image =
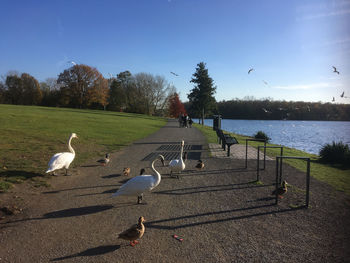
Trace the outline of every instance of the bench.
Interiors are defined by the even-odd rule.
[[[238,144],[238,142],[236,138],[231,136],[228,134],[222,133],[224,132],[220,129],[216,129],[217,137],[218,135],[219,144],[221,144],[224,151],[226,150],[226,145],[228,149],[227,154],[227,156],[230,156],[230,147],[235,144]]]

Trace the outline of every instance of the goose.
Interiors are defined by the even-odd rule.
[[[180,159],[175,159],[170,161],[169,164],[170,172],[170,176],[172,177],[174,172],[176,172],[180,173],[185,169],[185,165],[184,158],[186,161],[187,157],[187,155],[186,151],[183,155],[184,142],[182,139],[181,144],[180,155]],[[177,174],[177,178],[179,179],[179,177]]]
[[[202,160],[198,160],[198,162],[196,166],[195,165],[196,169],[201,170],[204,168],[204,164]]]
[[[106,166],[109,162],[110,161],[109,154],[107,153],[104,158],[97,161],[99,163],[104,166]]]
[[[282,199],[284,194],[287,193],[287,189],[288,191],[287,187],[288,183],[285,181],[283,181],[281,186],[272,192],[272,195],[276,195],[277,193],[277,196],[281,199]]]
[[[145,227],[143,223],[145,220],[143,216],[141,216],[138,221],[138,224],[136,224],[132,226],[128,229],[119,234],[118,237],[119,238],[130,241],[130,244],[133,248],[136,244],[140,243],[135,239],[139,239],[144,235],[145,229]]]
[[[137,204],[141,203],[143,197],[143,193],[147,191],[151,191],[153,189],[157,186],[158,186],[161,180],[161,174],[154,168],[154,164],[156,160],[161,160],[164,167],[164,158],[162,155],[158,155],[158,157],[152,161],[151,166],[152,169],[155,174],[153,175],[141,175],[134,177],[121,186],[112,196],[113,197],[122,195],[131,196],[137,196],[138,199]]]
[[[71,145],[71,140],[74,138],[78,138],[78,136],[74,133],[72,133],[69,138],[68,143],[68,149],[71,151],[69,152],[56,153],[55,156],[54,154],[48,164],[48,170],[45,172],[48,173],[53,172],[60,169],[65,168],[66,172],[65,175],[67,175],[68,169],[75,157],[75,152]]]
[[[123,169],[123,172],[124,176],[129,176],[130,174],[130,170],[132,170],[128,167],[127,167]]]

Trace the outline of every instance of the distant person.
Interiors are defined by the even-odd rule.
[[[184,127],[187,128],[188,128],[188,115],[184,115],[183,122]]]
[[[188,117],[188,122],[190,129],[192,126],[193,122],[191,117]]]
[[[181,111],[178,118],[179,125],[180,129],[182,127],[183,117]]]

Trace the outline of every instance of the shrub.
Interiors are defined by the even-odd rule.
[[[350,163],[350,149],[348,145],[343,143],[344,142],[334,142],[331,144],[325,144],[321,149],[319,153],[320,159],[322,162],[336,164],[343,164],[345,165]]]
[[[267,143],[270,139],[270,137],[262,131],[258,131],[254,136],[255,139],[261,139],[266,140]]]

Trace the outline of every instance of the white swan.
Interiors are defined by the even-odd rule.
[[[184,145],[184,141],[182,139],[181,144],[180,155],[180,159],[171,160],[169,163],[170,172],[170,176],[172,177],[174,172],[182,173],[180,172],[185,169],[185,165],[184,158],[186,161],[187,156],[187,153],[183,154]],[[179,177],[177,174],[177,178],[179,179]]]
[[[66,176],[70,164],[71,164],[75,157],[75,152],[73,148],[71,146],[71,140],[74,138],[78,138],[78,136],[74,133],[72,133],[69,138],[68,145],[70,152],[67,152],[57,153],[53,156],[52,157],[48,164],[48,169],[45,173],[49,173],[59,169],[65,168],[66,170]]]
[[[154,168],[154,164],[156,160],[161,160],[164,167],[164,158],[162,155],[158,155],[158,157],[152,161],[151,166],[151,167],[155,174],[153,175],[140,175],[133,178],[129,180],[118,189],[112,196],[113,197],[121,195],[133,196],[137,196],[139,198],[138,199],[137,203],[140,204],[143,197],[143,193],[147,191],[151,191],[153,189],[157,186],[158,186],[161,180],[161,174]]]

